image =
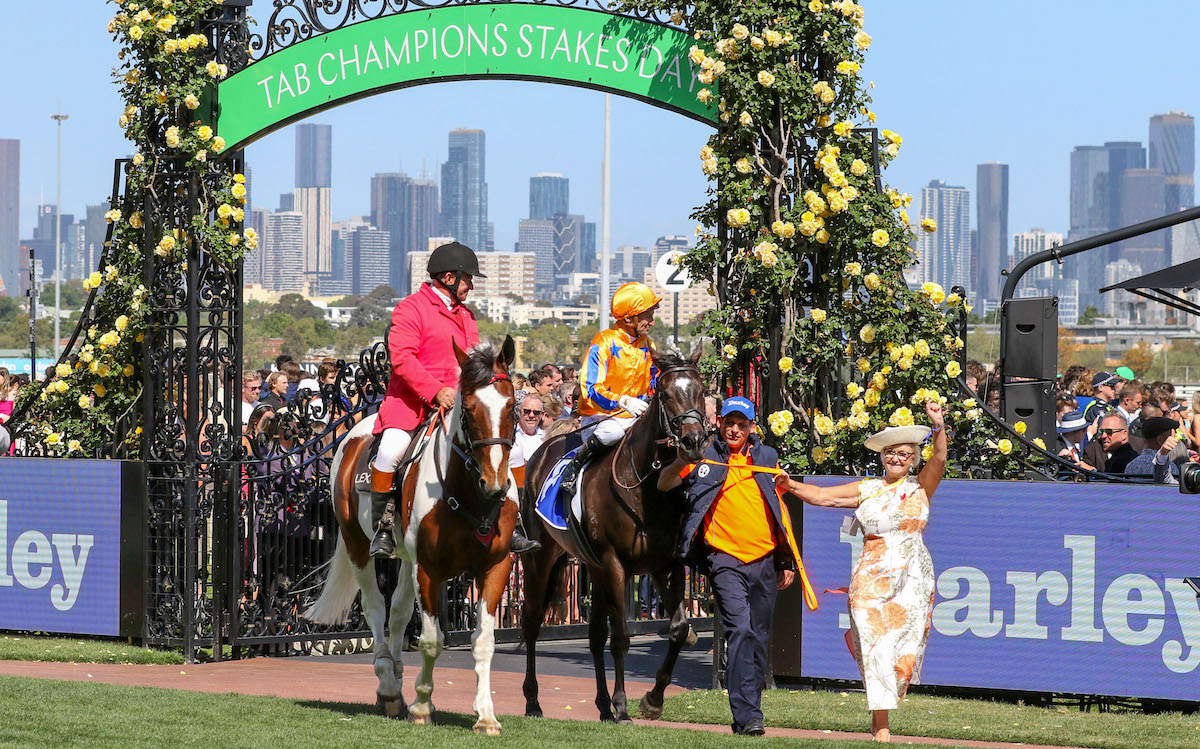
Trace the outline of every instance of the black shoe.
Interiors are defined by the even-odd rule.
[[[393,554],[395,550],[395,541],[392,531],[384,529],[378,529],[371,543],[369,550],[370,556],[380,558],[390,558]]]
[[[604,448],[603,444],[592,434],[579,449],[568,465],[564,468],[560,481],[560,494],[569,502],[576,492],[580,472],[585,463],[595,454]]]
[[[527,538],[518,525],[513,531],[510,543],[510,553],[522,554],[539,550],[543,546],[538,542]]]
[[[751,736],[761,736],[765,734],[765,730],[762,719],[754,718],[749,721],[736,732],[740,735]]]

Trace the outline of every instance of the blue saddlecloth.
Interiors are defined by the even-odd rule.
[[[568,452],[557,462],[544,483],[535,505],[536,512],[550,525],[560,530],[567,530],[568,526],[567,513],[567,498],[560,495],[560,488],[562,475],[567,465],[573,458],[579,447]]]

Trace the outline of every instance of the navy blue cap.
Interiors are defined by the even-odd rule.
[[[741,396],[735,396],[725,400],[721,410],[721,416],[724,417],[734,413],[740,413],[753,422],[756,418],[755,408],[750,400]]]

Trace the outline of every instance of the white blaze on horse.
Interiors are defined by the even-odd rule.
[[[385,635],[385,598],[378,586],[375,563],[368,553],[372,524],[369,487],[355,488],[356,468],[369,452],[376,417],[370,416],[348,432],[335,454],[331,474],[333,501],[340,528],[340,537],[321,595],[304,615],[317,624],[345,623],[357,592],[362,590],[362,607],[374,639],[374,669],[378,677],[377,702],[384,714],[422,724],[432,722],[433,665],[444,644],[437,613],[444,581],[469,572],[480,590],[476,630],[472,638],[477,680],[475,731],[498,735],[502,729],[494,714],[490,685],[496,611],[512,567],[509,546],[517,514],[517,489],[507,466],[514,428],[515,391],[507,373],[515,357],[513,340],[508,336],[501,350],[485,343],[465,353],[455,347],[461,370],[457,402],[435,430],[419,459],[404,472],[397,506],[400,571],[390,610],[390,641]],[[401,651],[414,600],[420,601],[422,668],[415,685],[416,699],[407,708],[403,700]]]

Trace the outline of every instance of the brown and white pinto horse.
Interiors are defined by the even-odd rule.
[[[345,622],[357,591],[362,590],[362,607],[374,639],[374,668],[379,680],[377,699],[383,714],[424,724],[432,721],[433,666],[444,644],[438,619],[439,597],[444,582],[465,572],[472,575],[481,593],[472,643],[477,675],[475,731],[498,735],[502,729],[494,714],[490,683],[496,611],[512,567],[509,546],[517,514],[517,488],[510,478],[508,463],[514,428],[515,391],[507,372],[514,359],[514,343],[509,336],[500,350],[486,343],[464,353],[455,347],[461,370],[458,397],[418,461],[407,470],[397,504],[397,553],[401,567],[390,610],[390,641],[385,636],[385,597],[378,587],[375,563],[368,552],[372,528],[370,492],[355,489],[355,467],[373,439],[374,415],[364,420],[349,431],[335,454],[332,467],[333,501],[341,532],[321,596],[304,614],[315,623],[335,624]],[[412,614],[414,597],[420,602],[422,669],[415,684],[416,700],[406,708],[401,692],[403,635]]]

